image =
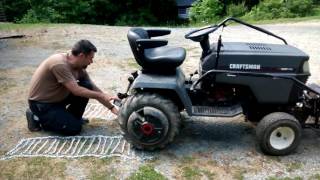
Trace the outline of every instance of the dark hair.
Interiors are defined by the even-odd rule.
[[[72,51],[71,51],[74,56],[78,56],[81,53],[86,54],[84,55],[89,55],[92,51],[95,52],[97,52],[97,48],[88,40],[81,40],[74,44],[74,45],[72,49]]]

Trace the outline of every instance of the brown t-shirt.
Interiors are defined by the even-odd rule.
[[[88,78],[88,74],[84,69],[76,70],[74,69],[67,63],[66,54],[57,54],[52,56],[51,56],[42,62],[33,75],[31,81],[31,85],[28,99],[40,102],[44,102],[48,103],[59,102],[66,98],[71,92],[62,84],[69,81],[75,81],[75,82],[81,78]]]

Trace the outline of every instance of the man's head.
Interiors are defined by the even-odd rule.
[[[97,48],[89,41],[87,40],[81,40],[74,44],[74,45],[71,51],[73,56],[77,57],[78,61],[77,63],[81,68],[85,68],[90,64],[94,61],[93,60],[95,52],[97,52]]]

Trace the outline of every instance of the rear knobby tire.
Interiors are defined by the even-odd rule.
[[[118,119],[119,124],[124,134],[124,136],[129,142],[132,146],[138,149],[149,150],[161,149],[165,147],[169,143],[173,141],[175,136],[179,133],[181,120],[180,114],[176,105],[169,99],[165,97],[158,94],[152,93],[141,93],[128,97],[127,99],[121,108]],[[132,123],[132,116],[141,116],[137,114],[139,114],[146,109],[153,112],[157,115],[162,117],[162,126],[166,126],[161,134],[158,139],[151,143],[140,139],[135,136],[134,132],[137,131],[137,127],[134,131],[133,126],[136,125]],[[141,119],[147,119],[146,117]]]
[[[258,143],[262,151],[267,154],[276,156],[289,154],[295,150],[298,146],[300,142],[301,136],[301,130],[302,132],[301,126],[298,120],[293,116],[287,113],[281,112],[275,112],[269,114],[262,118],[262,119],[258,124],[256,131]]]

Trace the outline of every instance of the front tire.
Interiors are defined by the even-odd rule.
[[[302,129],[300,124],[298,120],[293,116],[287,113],[281,112],[275,112],[267,115],[259,122],[256,130],[258,142],[261,149],[266,154],[279,156],[280,155],[285,155],[289,154],[295,150],[298,146],[300,142]]]
[[[180,125],[181,119],[180,114],[176,105],[169,99],[158,94],[146,93],[135,94],[135,95],[128,98],[120,110],[118,121],[126,139],[130,142],[132,146],[138,149],[148,150],[152,150],[164,148],[168,143],[172,142],[174,138],[179,132]]]

